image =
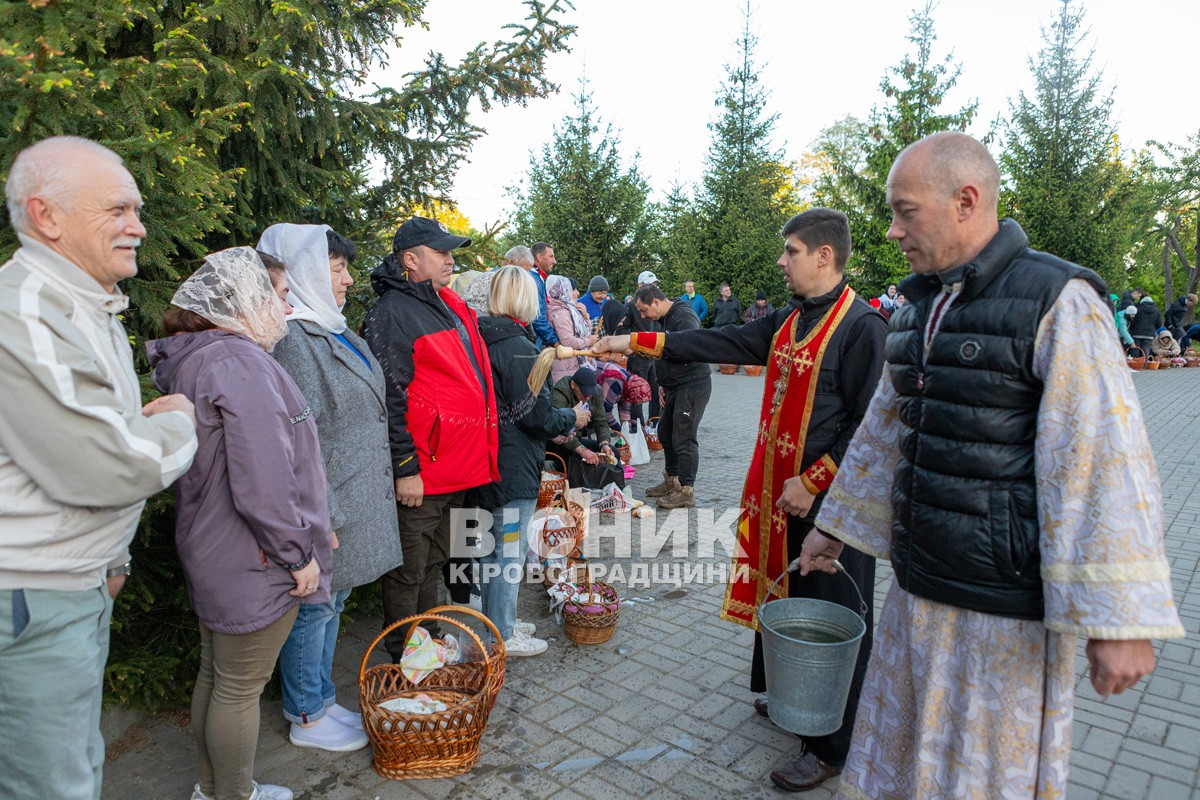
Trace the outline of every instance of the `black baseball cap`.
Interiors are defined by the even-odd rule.
[[[571,379],[585,396],[589,397],[595,393],[598,387],[596,374],[590,367],[582,366],[576,370]]]
[[[423,245],[438,250],[448,251],[471,245],[471,238],[454,235],[450,233],[444,224],[438,221],[421,217],[412,217],[405,222],[397,229],[393,242],[393,252],[399,252]]]

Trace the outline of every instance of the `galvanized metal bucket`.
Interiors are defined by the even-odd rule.
[[[853,582],[860,601],[860,614],[841,605],[817,599],[793,598],[769,599],[774,589],[786,574],[798,566],[798,559],[775,581],[757,613],[762,635],[766,684],[770,719],[781,728],[804,736],[823,736],[837,731],[841,726],[860,645],[866,629],[865,620],[867,609],[860,588],[839,562],[834,561],[835,568]]]

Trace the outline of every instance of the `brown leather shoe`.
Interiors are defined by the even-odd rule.
[[[797,757],[770,773],[771,780],[778,787],[787,791],[796,792],[804,791],[814,788],[830,778],[837,776],[842,772],[841,768],[826,763],[810,752],[806,751]]]
[[[753,702],[754,709],[761,716],[769,718],[768,707],[768,702],[767,698],[756,698]]]

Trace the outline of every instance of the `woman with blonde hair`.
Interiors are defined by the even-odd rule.
[[[466,504],[485,508],[492,516],[493,548],[480,558],[480,581],[483,611],[499,630],[510,656],[532,656],[547,650],[547,642],[532,637],[536,627],[516,620],[518,592],[524,570],[528,531],[535,510],[547,441],[589,421],[587,411],[551,408],[550,384],[545,382],[535,394],[528,386],[529,376],[539,353],[530,324],[539,314],[536,283],[527,271],[511,265],[492,273],[488,307],[491,315],[478,318],[480,331],[489,353],[499,422],[499,447],[500,481],[469,491]]]
[[[259,699],[302,603],[327,603],[330,595],[332,537],[317,430],[307,401],[285,370],[268,355],[286,333],[285,310],[257,253],[246,246],[214,253],[179,287],[162,322],[168,337],[146,343],[157,389],[186,395],[195,405],[198,448],[193,465],[177,484],[176,544],[187,582],[190,601],[200,621],[201,663],[192,700],[192,717],[200,765],[192,800],[291,800],[293,792],[283,787],[257,784],[252,778],[259,727]]]

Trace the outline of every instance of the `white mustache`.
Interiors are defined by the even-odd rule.
[[[122,239],[116,240],[113,244],[114,247],[130,247],[135,248],[140,247],[142,240],[141,238],[132,238],[128,239]]]

